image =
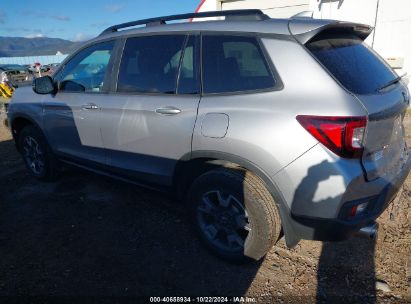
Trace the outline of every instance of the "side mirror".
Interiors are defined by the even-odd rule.
[[[33,81],[32,87],[34,92],[38,94],[47,95],[45,94],[50,94],[55,92],[55,86],[53,80],[50,76],[42,76],[44,77],[35,78]]]

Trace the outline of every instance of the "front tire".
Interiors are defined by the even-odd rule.
[[[18,138],[18,146],[27,169],[32,176],[43,181],[51,181],[55,179],[56,173],[55,175],[56,169],[54,157],[42,133],[34,126],[26,126],[21,131]]]
[[[206,172],[195,180],[190,189],[188,196],[188,201],[190,205],[191,215],[195,228],[204,244],[215,254],[231,262],[244,262],[261,259],[277,241],[280,235],[281,225],[278,209],[272,197],[261,180],[252,173],[241,168],[223,168]]]

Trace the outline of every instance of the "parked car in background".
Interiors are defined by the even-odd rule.
[[[29,71],[29,73],[33,74],[36,73],[36,69],[34,65],[32,64],[27,64],[23,66]]]
[[[32,65],[30,64],[25,64],[21,66],[26,69],[28,72],[28,73],[32,74],[33,73],[32,69]]]
[[[36,62],[32,64],[30,68],[29,68],[32,72],[35,78],[36,77],[40,77],[41,75],[41,65],[42,67],[41,63],[37,62]]]
[[[40,69],[40,72],[43,73],[49,72],[51,68],[51,66],[47,64],[48,65],[42,65]]]
[[[300,239],[331,241],[344,240],[358,233],[373,238],[377,230],[375,220],[395,197],[411,169],[411,159],[405,140],[403,121],[409,102],[409,92],[401,79],[364,41],[373,29],[366,25],[330,20],[315,20],[300,16],[288,19],[271,19],[257,9],[168,16],[112,26],[68,57],[54,75],[35,79],[33,87],[16,91],[9,108],[8,116],[13,137],[31,175],[42,180],[51,180],[62,162],[142,185],[163,190],[173,190],[186,205],[199,237],[212,252],[231,261],[257,260],[263,257],[284,233],[287,246],[294,247]],[[225,20],[166,24],[167,21],[202,17],[225,17]]]
[[[51,74],[55,73],[58,68],[60,65],[60,63],[53,63],[48,66],[50,67],[49,74]]]
[[[32,74],[29,72],[27,68],[21,65],[13,64],[2,64],[4,65],[0,65],[0,73],[5,73],[7,76],[8,80],[13,86],[17,86],[30,84],[33,78]]]

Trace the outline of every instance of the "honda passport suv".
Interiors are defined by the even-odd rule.
[[[172,190],[186,205],[199,237],[215,254],[232,261],[257,260],[263,257],[283,233],[287,246],[293,247],[302,239],[329,241],[344,240],[357,233],[373,236],[376,231],[375,220],[395,197],[410,170],[411,162],[405,140],[403,121],[409,102],[409,93],[403,81],[364,41],[373,29],[369,26],[331,20],[320,20],[299,16],[288,19],[271,19],[258,10],[242,10],[170,16],[131,22],[110,27],[66,59],[53,76],[34,79],[33,88],[20,88],[16,92],[9,107],[8,120],[14,139],[30,173],[41,180],[51,180],[62,162],[137,184],[161,190]],[[218,17],[197,22],[168,23],[166,21]]]

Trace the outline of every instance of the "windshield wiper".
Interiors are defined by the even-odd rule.
[[[400,81],[403,77],[407,75],[407,73],[402,74],[404,75],[399,76],[385,84],[376,90],[378,92],[379,92],[388,87]]]

